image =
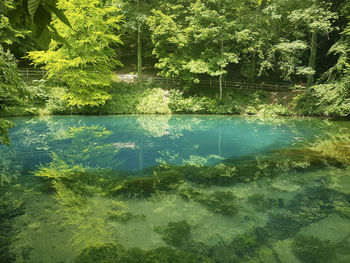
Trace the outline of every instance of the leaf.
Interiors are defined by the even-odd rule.
[[[54,6],[47,3],[44,4],[45,8],[52,12],[65,24],[71,28],[72,28],[72,27],[69,20],[68,19],[65,15],[63,11],[59,9]]]
[[[49,47],[49,43],[50,45],[51,39],[50,32],[46,26],[42,31],[40,35],[37,40],[37,41],[39,45],[42,49],[47,50]]]
[[[61,36],[58,32],[56,28],[52,25],[49,25],[49,26],[52,31],[51,33],[52,39],[56,40],[56,41],[66,45],[69,47],[70,47],[70,45],[66,40],[66,39]]]
[[[32,19],[33,20],[38,7],[40,3],[40,0],[28,0],[28,11]]]

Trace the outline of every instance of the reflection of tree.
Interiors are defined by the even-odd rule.
[[[169,135],[171,128],[168,122],[171,117],[170,115],[162,115],[158,116],[150,115],[147,115],[143,116],[138,116],[136,120],[140,128],[144,130],[146,134],[147,135],[151,137],[161,137],[165,135]]]
[[[15,160],[15,154],[13,151],[9,151],[5,153],[7,154],[0,154],[0,187],[7,185],[6,186],[13,184],[17,181],[21,174],[22,170],[22,166],[18,164]]]
[[[157,138],[164,136],[168,136],[172,139],[177,139],[183,136],[183,131],[189,131],[198,130],[202,128],[203,121],[199,118],[195,117],[188,118],[184,120],[183,116],[179,117],[176,117],[168,115],[146,115],[137,117],[137,122],[141,128],[145,131],[148,136]]]
[[[103,244],[106,242],[112,242],[112,234],[106,225],[106,220],[112,215],[118,214],[123,204],[104,197],[108,187],[108,172],[97,168],[96,163],[103,162],[109,163],[116,159],[118,152],[118,148],[111,143],[106,143],[106,139],[111,135],[111,132],[104,128],[99,126],[82,126],[78,127],[69,127],[62,135],[64,136],[58,141],[61,147],[55,152],[51,152],[52,160],[49,164],[40,166],[35,175],[49,180],[51,186],[55,191],[54,197],[59,203],[59,210],[65,217],[65,224],[76,226],[77,230],[74,234],[73,239],[74,244],[80,247]]]
[[[186,165],[190,165],[195,167],[199,167],[216,163],[223,160],[224,158],[220,156],[212,154],[205,156],[203,156],[191,154],[184,158],[184,156],[180,155],[180,154],[173,151],[165,150],[163,151],[159,151],[160,156],[161,157],[157,158],[157,162],[161,164],[167,164]],[[196,147],[194,144],[194,148]]]

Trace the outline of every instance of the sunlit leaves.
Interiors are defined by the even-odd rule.
[[[96,106],[104,104],[106,100],[110,99],[110,95],[104,89],[109,86],[113,76],[112,69],[121,63],[115,59],[116,55],[112,45],[121,44],[120,37],[116,33],[123,18],[120,14],[118,8],[111,6],[104,6],[101,1],[89,1],[77,0],[71,1],[63,0],[59,0],[57,7],[61,9],[66,8],[65,13],[72,28],[66,26],[66,21],[57,19],[53,22],[57,31],[69,45],[63,45],[57,41],[53,41],[49,50],[44,52],[40,51],[29,53],[29,57],[33,60],[36,65],[44,65],[48,72],[48,77],[52,79],[57,80],[68,87],[68,93],[63,97],[71,105],[85,105]]]

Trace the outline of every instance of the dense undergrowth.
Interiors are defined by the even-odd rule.
[[[21,105],[8,108],[1,114],[7,116],[40,115],[63,114],[241,114],[271,116],[289,116],[297,114],[293,109],[293,103],[284,96],[272,92],[242,89],[234,89],[226,90],[221,101],[214,92],[204,94],[200,92],[197,94],[191,94],[191,90],[187,91],[183,91],[175,88],[166,88],[153,84],[143,84],[142,87],[131,83],[115,83],[107,90],[111,95],[111,99],[106,102],[103,106],[94,107],[84,106],[71,106],[63,99],[67,91],[64,87],[56,85],[54,83],[43,80],[33,80],[26,88],[29,94],[23,101]]]

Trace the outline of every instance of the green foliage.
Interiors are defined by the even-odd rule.
[[[324,263],[337,262],[336,259],[335,248],[335,244],[328,240],[322,241],[316,237],[299,235],[294,239],[292,248],[294,253],[302,262],[313,263]]]
[[[17,71],[17,65],[15,60],[12,54],[8,51],[4,51],[0,44],[0,116],[3,111],[9,110],[12,107],[18,106],[21,102],[22,98],[27,95],[24,90],[22,82],[20,76]],[[0,118],[0,143],[9,144],[8,129],[13,126],[12,122]]]
[[[320,116],[341,117],[345,117],[350,116],[350,83],[349,78],[345,78],[340,81],[335,82],[327,84],[320,84],[312,87],[312,88],[308,93],[302,94],[298,96],[294,99],[295,105],[295,110],[298,114],[303,115]]]
[[[24,38],[23,34],[19,31],[14,29],[11,25],[8,17],[0,13],[0,45],[4,45],[3,46],[8,48],[9,47],[13,44],[16,43],[20,43],[20,40]]]
[[[170,98],[169,107],[173,113],[210,113],[215,112],[217,104],[217,102],[213,99],[212,99],[205,97],[191,96],[187,98],[184,97],[183,92],[182,92],[178,90],[170,90],[170,95],[169,93]]]
[[[169,91],[158,88],[154,89],[151,89],[144,92],[142,97],[139,102],[136,109],[138,113],[146,113],[155,114],[153,113],[165,114],[170,113],[170,110],[168,106],[169,102],[168,92]]]
[[[219,76],[227,73],[226,68],[229,63],[237,63],[239,59],[234,45],[227,43],[235,37],[229,32],[233,30],[235,23],[229,20],[232,16],[231,12],[225,12],[225,10],[231,8],[227,2],[219,3],[214,2],[208,3],[205,1],[190,1],[188,4],[182,3],[178,5],[169,4],[161,10],[154,10],[152,15],[148,19],[148,24],[152,33],[152,41],[155,47],[153,52],[160,61],[155,66],[162,70],[160,74],[166,77],[173,77],[180,76],[186,80],[192,80],[196,81],[196,74],[207,74],[211,76]],[[172,9],[182,9],[184,16],[169,14],[169,6]]]
[[[26,28],[30,28],[32,33],[32,37],[36,40],[40,47],[44,49],[48,49],[51,39],[59,40],[63,42],[64,41],[57,31],[55,27],[52,22],[52,16],[54,15],[60,19],[64,23],[68,26],[71,26],[69,21],[61,9],[57,8],[57,0],[31,0],[25,1],[23,0],[13,1],[5,1],[5,5],[3,6],[4,12],[10,19],[17,20],[16,22],[20,21],[21,26]]]
[[[114,50],[111,45],[121,42],[119,36],[114,34],[114,30],[118,30],[122,17],[118,15],[119,9],[115,7],[105,5],[100,1],[96,0],[87,2],[80,0],[69,1],[61,0],[57,4],[58,8],[65,9],[65,13],[73,28],[69,28],[60,20],[55,20],[55,26],[67,43],[63,45],[59,42],[55,41],[52,42],[48,51],[39,51],[29,52],[29,58],[33,60],[36,65],[44,65],[48,72],[48,77],[66,85],[68,90],[64,97],[70,105],[87,105],[94,106],[103,105],[111,96],[106,92],[105,88],[110,86],[113,75],[112,71],[116,65],[120,65],[120,62],[116,60]]]

